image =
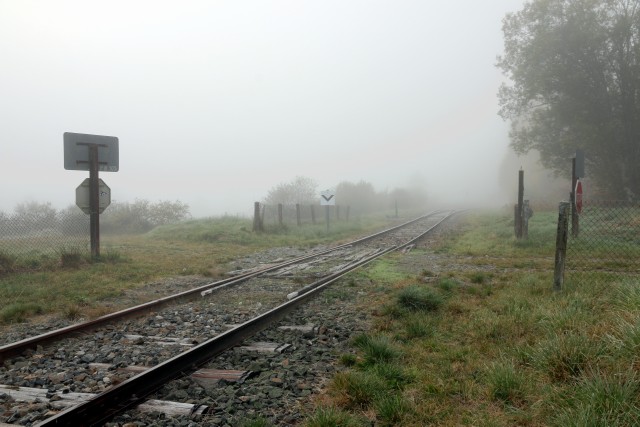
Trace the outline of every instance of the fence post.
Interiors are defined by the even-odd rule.
[[[316,224],[316,220],[315,211],[314,205],[310,205],[311,215],[312,220],[312,224],[314,225]]]
[[[559,206],[559,213],[557,231],[555,260],[554,279],[554,283],[553,287],[554,291],[558,291],[562,290],[564,279],[564,272],[566,256],[568,233],[568,226],[570,202],[561,202]]]
[[[262,223],[261,219],[260,210],[260,203],[255,201],[254,206],[254,210],[253,231],[255,232],[259,232],[263,231]]]
[[[335,205],[336,215],[336,221],[339,221],[340,219],[340,205],[335,204],[337,205]]]
[[[297,225],[300,226],[301,226],[301,213],[300,204],[297,203],[296,206],[296,215]]]
[[[282,226],[283,226],[283,206],[280,202],[278,205],[278,217],[279,225]]]
[[[350,205],[347,205],[346,210],[346,222],[349,222],[350,209]]]

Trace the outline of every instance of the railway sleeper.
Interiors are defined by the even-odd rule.
[[[0,392],[9,396],[13,399],[18,402],[34,403],[35,402],[47,403],[52,409],[47,416],[53,416],[60,410],[80,404],[93,398],[98,395],[91,393],[83,393],[69,392],[65,393],[61,391],[52,393],[45,389],[0,385]],[[169,416],[189,416],[193,417],[206,414],[209,409],[209,406],[177,402],[150,399],[145,401],[136,407],[138,411],[146,413],[157,412],[163,413]]]
[[[204,387],[208,387],[219,384],[220,382],[241,384],[248,379],[254,376],[256,373],[249,370],[235,370],[213,369],[199,369],[191,374],[190,377]],[[133,365],[122,367],[117,367],[113,365],[105,363],[91,363],[88,367],[98,370],[110,371],[115,370],[116,372],[138,374],[151,368],[151,367],[139,365]]]

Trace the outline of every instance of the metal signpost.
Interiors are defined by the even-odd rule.
[[[322,191],[320,201],[321,206],[325,206],[325,213],[326,219],[327,231],[329,231],[330,225],[330,216],[329,212],[330,206],[335,206],[335,190],[329,190]]]
[[[577,180],[574,192],[575,194],[575,210],[577,214],[581,214],[582,213],[583,205],[583,188],[582,183],[578,178]]]
[[[100,256],[99,239],[99,214],[109,205],[111,197],[109,188],[98,176],[99,171],[117,172],[119,168],[119,142],[117,137],[65,132],[63,137],[64,145],[64,167],[68,170],[89,170],[88,185],[86,179],[76,190],[76,203],[85,213],[90,214],[91,257],[96,258]],[[87,194],[86,186],[88,189],[88,207],[86,202]]]
[[[578,149],[575,156],[572,160],[572,186],[570,195],[571,207],[571,214],[572,236],[577,238],[579,235],[579,219],[577,207],[577,196],[576,191],[578,187],[579,179],[585,177],[585,159],[584,150]],[[582,210],[582,193],[581,195],[580,210]],[[582,187],[580,183],[580,191]]]

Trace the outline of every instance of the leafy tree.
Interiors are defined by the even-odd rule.
[[[351,211],[354,215],[358,215],[375,211],[380,198],[371,183],[361,180],[360,182],[356,183],[345,181],[339,183],[336,188],[336,201],[341,205],[347,205],[351,206]]]
[[[12,216],[12,222],[17,225],[26,229],[37,230],[56,228],[58,223],[57,216],[57,210],[53,207],[52,207],[50,202],[42,203],[32,201],[30,202],[20,203],[14,208],[14,212]]]
[[[598,187],[612,197],[640,198],[640,68],[640,2],[636,0],[533,0],[525,3],[521,11],[509,14],[503,20],[505,54],[498,58],[498,66],[511,80],[511,85],[502,85],[499,94],[502,118],[511,120],[512,147],[519,153],[525,153],[532,149],[539,150],[542,164],[558,172],[570,170],[569,160],[578,148],[585,149],[589,176]]]
[[[298,204],[311,204],[316,203],[319,197],[319,194],[317,190],[318,185],[313,179],[306,177],[298,176],[290,182],[278,184],[278,185],[270,190],[264,200],[265,204],[273,205],[278,204],[291,205]]]

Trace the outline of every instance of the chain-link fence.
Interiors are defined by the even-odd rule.
[[[0,253],[13,256],[27,256],[52,255],[59,254],[63,252],[88,252],[90,244],[89,223],[89,216],[81,212],[61,211],[44,215],[40,212],[8,215],[0,213]]]
[[[604,281],[615,280],[621,277],[627,280],[634,280],[639,281],[638,274],[640,270],[640,204],[636,203],[621,202],[585,201],[580,215],[574,215],[569,221],[566,267],[568,278],[593,281]]]

